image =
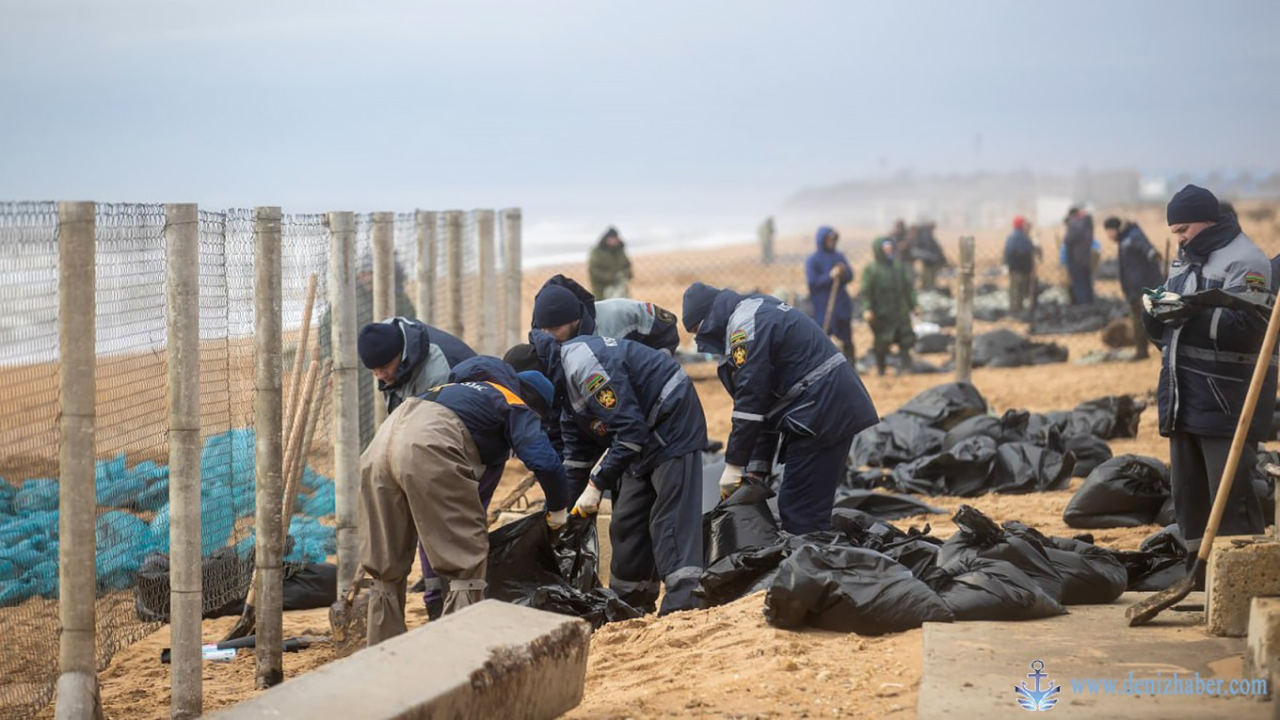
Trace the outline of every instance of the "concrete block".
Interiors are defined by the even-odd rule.
[[[370,720],[424,720],[428,718],[554,718],[577,706],[582,698],[591,626],[582,620],[494,601],[486,601],[288,681],[250,700],[213,716],[221,720],[255,720],[269,718],[364,718]]]
[[[1217,537],[1210,555],[1206,577],[1206,605],[1207,627],[1210,634],[1227,637],[1246,637],[1249,626],[1250,601],[1256,597],[1280,596],[1280,544],[1269,538],[1256,538],[1252,536]]]
[[[1245,676],[1252,679],[1262,679],[1271,678],[1273,672],[1280,671],[1280,597],[1255,597],[1251,601],[1245,661]]]

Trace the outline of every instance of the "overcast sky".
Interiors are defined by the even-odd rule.
[[[1105,2],[724,0],[367,2],[0,0],[0,198],[199,202],[206,207],[276,203],[295,210],[524,206],[533,217],[683,217],[701,214],[764,215],[800,188],[893,171],[1133,167],[1147,171],[1280,169],[1280,2],[1179,0]]]

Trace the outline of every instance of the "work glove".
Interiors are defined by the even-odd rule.
[[[547,512],[545,516],[547,525],[552,530],[558,530],[565,526],[567,522],[567,512],[564,508],[559,510]]]
[[[870,310],[866,310],[863,315],[864,321],[869,324],[874,321],[874,313]]]
[[[726,464],[725,468],[719,481],[720,495],[722,501],[730,496],[741,484],[743,476],[743,467],[730,464]]]
[[[1156,305],[1174,305],[1181,301],[1181,296],[1177,294],[1161,290],[1149,290],[1145,291],[1142,297],[1143,306],[1147,313],[1156,316]]]
[[[594,483],[589,481],[588,486],[578,498],[572,511],[573,514],[581,517],[585,517],[596,514],[598,512],[602,494],[600,490],[596,487]]]

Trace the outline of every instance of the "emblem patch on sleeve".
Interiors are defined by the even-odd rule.
[[[589,425],[590,432],[597,436],[604,436],[607,432],[607,427],[604,422],[597,418],[592,420]]]
[[[746,330],[738,330],[730,335],[730,345],[735,346],[746,341],[747,339],[747,334]]]
[[[748,359],[748,351],[745,345],[739,345],[732,350],[731,355],[731,359],[735,367],[742,367]]]
[[[606,385],[598,390],[593,396],[597,403],[603,408],[607,410],[611,410],[615,408],[618,402],[616,394],[612,388]]]
[[[594,373],[584,382],[583,386],[585,394],[592,394],[607,382],[607,377],[600,373]]]
[[[676,316],[670,311],[654,305],[656,312],[655,317],[660,321],[670,324],[676,324],[677,320]]]
[[[1249,289],[1259,290],[1263,290],[1267,289],[1267,283],[1262,274],[1255,271],[1249,271],[1244,274],[1244,282]]]

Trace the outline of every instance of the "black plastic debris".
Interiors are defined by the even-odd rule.
[[[966,439],[977,436],[989,437],[997,442],[1022,442],[1030,440],[1027,430],[1030,413],[1025,411],[1009,410],[1002,416],[985,415],[973,417],[963,421],[947,432],[943,440],[942,448],[949,448]]]
[[[201,617],[208,619],[242,614],[253,567],[252,560],[240,560],[232,547],[217,550],[202,561],[202,586],[205,590]],[[297,610],[327,608],[337,600],[337,567],[330,563],[285,565],[283,581],[283,610]],[[169,622],[170,608],[170,567],[168,555],[152,554],[145,559],[139,571],[134,589],[136,614],[139,620],[145,622]],[[213,594],[210,589],[219,587],[237,588],[230,593]],[[241,577],[241,584],[231,579]]]
[[[969,555],[955,558],[950,562],[938,568],[930,584],[958,621],[1015,621],[1039,619],[1065,614],[1066,610],[1058,601],[1051,597],[1023,571],[1008,561],[992,558]]]
[[[1006,442],[999,445],[994,468],[992,490],[997,493],[1018,494],[1059,490],[1065,488],[1070,480],[1076,457],[1070,453],[1061,453],[1027,442]]]
[[[1172,524],[1144,540],[1138,551],[1120,551],[1115,553],[1128,571],[1128,591],[1153,592],[1163,590],[1186,577],[1188,570],[1188,550],[1177,525]]]
[[[1063,579],[1049,558],[1044,546],[1033,537],[1025,537],[1007,532],[988,517],[970,506],[962,505],[953,518],[960,530],[944,542],[939,551],[938,560],[940,565],[949,564],[958,558],[971,557],[982,557],[1006,560],[1016,566],[1030,577],[1053,599],[1060,601],[1063,589]]]
[[[1067,348],[1053,343],[1038,343],[1007,328],[1000,328],[975,336],[973,340],[973,355],[972,359],[974,367],[987,367],[1008,368],[1065,362],[1070,354]]]
[[[766,486],[748,481],[743,483],[736,491],[703,517],[704,547],[705,564],[709,566],[727,556],[746,548],[768,547],[779,543],[780,532],[777,521],[768,504],[774,493]]]
[[[943,447],[944,431],[930,427],[919,417],[899,412],[888,415],[875,425],[864,430],[855,437],[850,452],[851,463],[856,467],[866,466],[892,468],[925,455],[940,453]]]
[[[1177,523],[1172,495],[1165,500],[1155,518],[1155,524],[1165,527]]]
[[[755,592],[767,590],[777,573],[779,565],[797,549],[805,544],[828,545],[848,545],[848,538],[834,532],[817,532],[804,535],[786,537],[777,544],[769,547],[748,548],[726,556],[706,568],[693,595],[700,599],[703,609],[728,603]]]
[[[971,383],[963,382],[955,382],[936,386],[919,393],[899,409],[898,413],[918,418],[931,428],[947,431],[960,422],[973,416],[986,414],[988,410],[987,402]]]
[[[789,628],[808,626],[832,631],[876,635],[899,632],[918,627],[925,622],[951,622],[955,617],[937,594],[913,575],[909,569],[880,553],[862,548],[805,544],[782,562],[766,596],[764,611],[767,620],[778,627]]]
[[[1087,433],[1105,440],[1137,437],[1141,415],[1146,407],[1145,403],[1129,395],[1112,395],[1093,399],[1079,404],[1071,412],[1074,427],[1087,427]],[[1069,432],[1064,427],[1064,435],[1086,434],[1083,432]]]
[[[1112,458],[1095,468],[1069,502],[1063,514],[1063,520],[1068,526],[1076,528],[1102,528],[1133,527],[1155,523],[1160,511],[1170,494],[1168,470],[1162,461],[1151,457],[1127,454]]]
[[[1034,539],[1044,548],[1046,555],[1063,580],[1060,601],[1063,605],[1083,604],[1107,604],[1112,602],[1125,591],[1128,583],[1128,571],[1113,552],[1077,539],[1046,536],[1036,530],[1018,522],[1006,522],[1003,526],[1006,532],[1027,539]]]
[[[1035,309],[1034,318],[1028,329],[1029,335],[1051,335],[1096,332],[1115,319],[1128,317],[1130,310],[1128,303],[1117,297],[1098,297],[1092,305],[1068,305],[1057,303],[1040,302]]]
[[[955,337],[948,333],[927,333],[919,336],[916,341],[915,348],[916,352],[922,354],[933,354],[950,352],[955,343]]]
[[[1107,441],[1092,435],[1076,435],[1066,438],[1063,442],[1064,449],[1075,457],[1075,466],[1072,472],[1073,477],[1086,477],[1099,465],[1113,457],[1112,451]]]
[[[898,491],[931,495],[948,495],[962,497],[972,497],[984,494],[990,489],[998,443],[989,437],[977,436],[962,441],[943,453],[898,466],[894,471],[895,487]]]
[[[548,529],[540,512],[491,531],[484,597],[583,618],[597,628],[606,622],[639,617],[641,612],[622,601],[613,592],[598,586],[598,543],[594,518],[571,517],[565,528],[554,534]],[[592,587],[584,587],[588,581],[596,584]]]
[[[891,520],[926,514],[936,514],[945,512],[945,510],[933,507],[913,497],[890,493],[840,487],[836,492],[835,509],[857,509],[881,519]]]

